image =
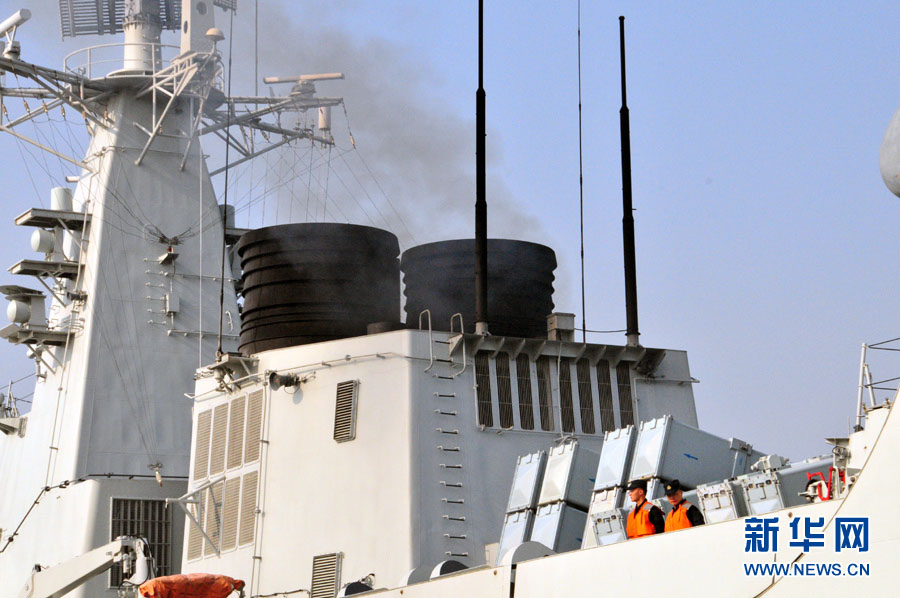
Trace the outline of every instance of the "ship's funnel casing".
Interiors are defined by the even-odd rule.
[[[399,246],[396,236],[387,231],[366,226],[324,223],[301,223],[262,228],[243,234],[237,248],[241,260],[244,302],[242,316],[240,351],[247,355],[267,350],[368,334],[367,326],[374,322],[399,321]]]
[[[547,317],[553,310],[553,273],[557,264],[554,251],[544,245],[518,240],[488,239],[488,314],[490,332],[494,335],[520,337],[546,337]],[[451,317],[458,312],[462,314],[466,332],[475,332],[475,292],[474,287],[475,239],[464,239],[436,242],[413,247],[403,253],[400,266],[403,273],[406,320],[408,325],[417,325],[421,311],[430,309],[433,329],[449,330]]]

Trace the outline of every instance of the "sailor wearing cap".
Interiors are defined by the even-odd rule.
[[[626,530],[628,538],[632,539],[663,532],[665,526],[663,513],[660,508],[646,501],[647,481],[640,479],[631,482],[627,488],[630,500],[636,505],[627,517]]]
[[[674,509],[667,516],[665,522],[665,532],[693,527],[705,524],[704,519],[699,509],[694,505],[690,503],[683,498],[683,491],[678,479],[669,482],[664,486],[666,497]]]

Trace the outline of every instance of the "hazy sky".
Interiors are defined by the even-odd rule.
[[[618,15],[626,15],[641,342],[647,346],[688,350],[700,423],[708,431],[749,441],[759,450],[803,458],[829,451],[822,438],[845,435],[854,412],[860,343],[900,337],[896,299],[899,201],[883,187],[876,163],[882,134],[900,99],[900,5],[883,1],[861,4],[760,2],[748,3],[584,2],[582,15],[586,287],[588,329],[624,329],[618,112],[619,108]],[[366,191],[353,192],[353,182],[321,179],[325,154],[311,156],[319,166],[303,187],[270,204],[259,202],[241,212],[248,224],[335,217],[392,228],[404,246],[472,234],[474,215],[474,100],[476,84],[477,2],[260,1],[260,76],[343,71],[347,80],[320,84],[321,93],[344,96],[358,152],[334,152],[334,164],[365,179]],[[580,314],[579,260],[576,2],[487,1],[485,18],[489,169],[489,228],[492,235],[546,242],[558,252],[556,309]],[[0,157],[6,175],[0,195],[6,214],[0,256],[9,264],[31,255],[28,231],[12,226],[13,216],[46,200],[50,184],[61,184],[55,161],[45,171],[32,159],[24,173],[18,144],[0,136]],[[24,59],[61,67],[63,56],[81,46],[118,41],[109,37],[60,42],[56,1],[2,2],[0,18],[27,3],[36,15],[19,33]],[[242,0],[234,24],[234,93],[253,92],[253,2]],[[0,378],[17,378],[34,370],[18,348],[0,347]],[[286,166],[273,159],[234,183],[235,198],[250,197],[253,181]],[[870,360],[876,381],[900,375],[897,353],[880,353]],[[347,150],[344,115],[334,114],[338,144]],[[590,335],[589,341],[622,343],[622,335]],[[330,185],[329,204],[314,198]],[[230,32],[227,17],[218,26]]]

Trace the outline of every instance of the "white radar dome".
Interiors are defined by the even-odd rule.
[[[884,135],[880,151],[879,164],[882,177],[889,190],[895,195],[900,196],[900,108],[894,114],[890,122]]]

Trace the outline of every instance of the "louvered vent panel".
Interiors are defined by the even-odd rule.
[[[359,384],[357,380],[340,382],[337,386],[333,435],[334,440],[338,442],[345,442],[355,439],[356,435],[356,416],[357,410],[358,388]]]
[[[587,359],[582,359],[576,362],[576,369],[579,403],[582,432],[588,434],[595,434],[595,425],[593,407],[593,396],[590,375],[590,365]]]
[[[248,401],[246,435],[244,457],[245,463],[250,463],[256,461],[259,457],[264,406],[263,401],[263,391],[259,390],[249,395]]]
[[[163,500],[154,500],[113,498],[111,507],[110,540],[124,535],[141,537],[147,540],[149,549],[156,561],[156,571],[159,576],[169,575],[171,568],[171,529],[170,512]],[[122,564],[117,562],[109,571],[109,587],[118,588],[128,576],[124,575]]]
[[[482,352],[475,355],[475,367],[476,389],[478,423],[486,427],[493,427],[493,422],[492,403],[490,381],[490,371],[489,358],[487,354]]]
[[[232,400],[230,407],[229,434],[227,456],[227,469],[238,467],[242,464],[244,442],[244,432],[246,397],[239,397]]]
[[[561,423],[563,431],[567,433],[573,433],[575,429],[574,409],[572,388],[571,371],[571,358],[562,358],[558,360],[559,374],[559,385],[560,405]]]
[[[215,407],[214,411],[210,453],[210,477],[224,472],[227,432],[227,424],[229,407],[227,403]]]
[[[532,392],[530,362],[529,357],[524,354],[520,354],[516,359],[517,387],[519,404],[520,424],[523,430],[534,430],[534,417],[532,399]]]
[[[235,547],[237,539],[240,501],[240,494],[241,478],[226,479],[224,491],[224,500],[222,530],[222,550],[228,550]]]
[[[610,431],[616,429],[614,411],[610,373],[610,363],[606,360],[600,360],[596,365],[599,399],[600,416],[602,429],[603,432]]]
[[[242,546],[253,542],[255,534],[256,510],[258,478],[258,472],[254,471],[244,475],[242,482],[242,498],[240,510],[239,543]]]
[[[205,541],[198,525],[189,519],[187,519],[185,524],[189,526],[188,547],[188,560],[193,560],[198,558],[202,555],[203,545]],[[193,515],[200,524],[204,526],[205,518],[205,493],[202,493],[198,504],[190,506]]]
[[[554,427],[551,375],[550,370],[550,357],[543,356],[537,359],[537,375],[541,429],[545,431],[552,431]]]
[[[195,445],[195,457],[193,477],[195,481],[203,479],[207,476],[209,459],[209,445],[211,432],[212,416],[212,410],[208,410],[198,414],[197,433]]]
[[[616,370],[618,384],[619,406],[621,422],[621,428],[630,425],[634,425],[634,418],[632,398],[631,370],[628,362],[622,362],[617,365]]]
[[[340,583],[342,553],[333,553],[323,555],[315,556],[313,560],[311,590],[310,593],[311,598],[335,598],[338,592]]]
[[[505,352],[501,352],[496,355],[495,362],[500,424],[501,428],[509,429],[513,427],[514,422],[510,374],[509,355]]]
[[[206,519],[204,527],[206,534],[215,546],[211,546],[209,542],[204,542],[204,549],[203,551],[205,556],[214,555],[219,544],[222,515],[223,482],[219,482],[210,487],[206,493],[207,498],[206,503]]]

